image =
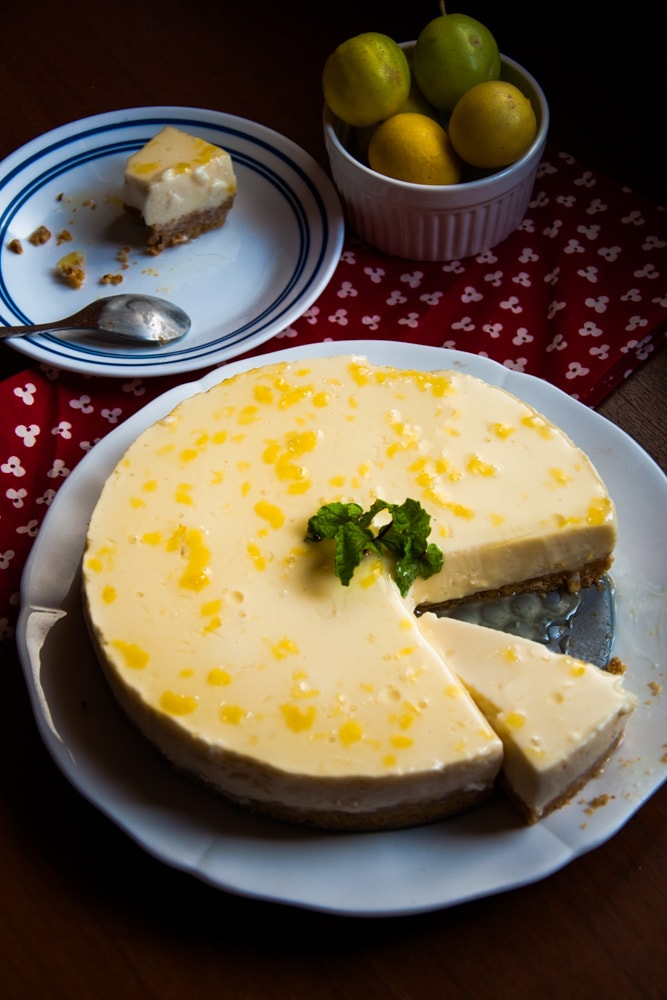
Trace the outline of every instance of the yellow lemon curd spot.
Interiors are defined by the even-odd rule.
[[[158,484],[157,480],[149,480],[144,483],[142,488],[144,492],[153,492],[157,490]]]
[[[115,549],[113,546],[105,545],[99,547],[94,555],[87,556],[86,565],[92,572],[101,572],[105,569],[112,569],[114,564]]]
[[[245,497],[248,495],[253,485],[248,481],[244,481],[241,485],[240,491],[242,496]]]
[[[452,684],[446,686],[444,692],[445,696],[449,698],[460,698],[462,693],[460,687],[456,685]]]
[[[194,675],[195,672],[193,668],[184,668],[179,671],[179,676],[183,678],[188,678]]]
[[[189,505],[189,506],[193,505],[193,500],[191,494],[193,487],[192,483],[182,483],[177,486],[175,493],[175,501],[180,504]]]
[[[337,475],[332,477],[329,481],[329,485],[336,488],[342,488],[345,483],[345,476],[341,475]]]
[[[508,646],[503,649],[501,654],[503,658],[507,661],[512,663],[517,662],[519,658],[517,650],[514,646]]]
[[[395,655],[397,659],[400,659],[412,655],[415,651],[415,646],[409,646],[401,649],[402,650],[397,651]]]
[[[434,397],[439,398],[443,397],[453,391],[451,379],[449,376],[438,374],[432,372],[410,371],[402,373],[409,377],[417,386],[421,392],[430,392]]]
[[[253,404],[249,404],[243,407],[237,416],[237,423],[242,426],[251,424],[257,420],[259,413],[259,407]]]
[[[563,528],[574,525],[578,525],[582,523],[582,518],[574,516],[568,517],[558,514],[554,514],[553,519],[556,527]]]
[[[376,583],[382,571],[382,561],[379,559],[374,559],[369,565],[367,571],[364,575],[359,577],[359,585],[364,589],[368,589]]]
[[[526,720],[525,716],[523,713],[516,711],[510,711],[505,715],[505,720],[508,727],[514,729],[520,729],[525,726]]]
[[[405,730],[410,728],[414,722],[415,717],[412,712],[404,712],[399,716],[397,721],[400,729]]]
[[[253,395],[256,401],[261,404],[269,404],[273,402],[273,391],[268,385],[255,385],[253,391]]]
[[[183,540],[187,559],[186,566],[179,580],[179,584],[182,588],[197,591],[201,590],[210,583],[209,574],[209,568],[211,553],[204,539],[204,532],[198,528],[187,528],[184,533]]]
[[[279,507],[266,501],[262,500],[255,505],[254,509],[258,516],[267,521],[275,529],[280,528],[284,523],[285,518],[284,513]]]
[[[396,766],[397,760],[396,756],[392,754],[386,754],[383,758],[383,765],[388,769]]]
[[[363,731],[359,723],[354,720],[348,720],[340,727],[338,732],[339,738],[344,746],[348,747],[357,742],[363,737]]]
[[[317,408],[323,408],[329,405],[330,399],[330,394],[325,391],[321,391],[314,394],[312,398],[313,405]]]
[[[247,551],[257,570],[262,571],[266,569],[267,565],[267,560],[255,542],[249,541],[247,547]]]
[[[274,658],[279,660],[284,659],[289,656],[298,654],[299,650],[297,644],[287,637],[282,637],[277,643],[271,644],[270,649]]]
[[[399,623],[399,627],[404,630],[409,631],[413,630],[415,628],[415,624],[413,620],[409,618],[402,618]]]
[[[280,706],[281,711],[288,727],[294,732],[301,732],[310,729],[314,723],[316,718],[317,712],[315,707],[311,705],[304,707],[290,703],[287,703]]]
[[[162,533],[159,531],[144,532],[141,537],[141,541],[145,544],[151,545],[155,546],[160,544],[162,540]]]
[[[526,427],[539,433],[540,436],[544,438],[549,438],[552,432],[551,427],[547,424],[543,418],[537,415],[528,415],[521,418],[521,424]]]
[[[219,668],[212,668],[207,675],[207,683],[213,686],[226,686],[232,683],[232,679],[231,676],[227,670],[217,667]]]
[[[604,524],[611,512],[612,506],[610,499],[606,496],[592,501],[588,508],[587,515],[587,521],[589,525],[596,526]]]
[[[237,725],[246,717],[246,713],[239,705],[224,704],[220,707],[219,714],[220,718],[224,723]]]
[[[393,734],[390,739],[390,742],[393,747],[397,749],[406,749],[413,745],[413,739],[401,733],[399,734]]]
[[[203,617],[208,617],[217,614],[221,611],[223,604],[222,599],[216,598],[201,604],[200,613]]]
[[[110,585],[106,585],[102,591],[102,598],[103,602],[107,604],[111,604],[115,601],[117,597],[117,593],[116,588]]]
[[[456,516],[468,520],[474,519],[474,512],[470,509],[459,503],[448,502],[443,505]]]
[[[212,440],[214,444],[222,444],[226,442],[227,438],[227,429],[221,429],[213,432]]]
[[[198,449],[190,447],[191,448],[185,448],[181,450],[180,455],[181,460],[186,464],[191,462],[197,457],[199,453]]]
[[[130,500],[130,506],[135,509],[139,509],[146,506],[145,502],[142,498],[136,497],[132,497]]]
[[[572,477],[566,474],[564,470],[559,468],[551,468],[548,470],[551,478],[556,485],[563,486],[571,481]]]
[[[495,512],[491,512],[489,516],[491,523],[494,527],[498,527],[502,525],[506,520],[505,515]]]
[[[181,694],[168,690],[163,692],[160,698],[160,705],[163,710],[169,714],[179,716],[190,714],[197,708],[197,699],[193,696]]]
[[[515,431],[514,427],[498,422],[490,424],[490,430],[494,435],[503,440],[509,438]]]
[[[570,676],[577,678],[583,676],[586,672],[586,668],[584,664],[573,664],[570,668]]]
[[[354,382],[361,387],[367,385],[370,380],[370,372],[368,367],[356,362],[351,362],[348,368],[349,374]]]
[[[218,615],[213,615],[209,620],[205,626],[203,630],[204,634],[209,633],[215,631],[220,628],[222,624],[222,618]]]
[[[113,640],[111,644],[122,656],[125,666],[132,669],[142,669],[146,667],[150,658],[148,652],[138,645],[138,644],[118,639],[120,640]]]
[[[494,477],[497,473],[496,468],[491,464],[484,461],[477,455],[472,455],[469,459],[467,465],[467,470],[472,474],[484,477]]]

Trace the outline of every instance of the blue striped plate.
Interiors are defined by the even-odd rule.
[[[8,341],[17,349],[40,362],[75,371],[116,376],[155,376],[191,371],[219,364],[267,341],[301,316],[325,288],[339,260],[345,228],[339,199],[327,175],[305,151],[281,134],[251,121],[216,111],[179,107],[157,107],[108,112],[62,126],[23,146],[0,163],[0,324],[9,325],[46,322],[68,316],[95,298],[117,292],[141,292],[172,299],[192,316],[192,330],[184,341],[160,347],[107,346],[45,334]],[[153,258],[145,252],[143,229],[123,211],[121,199],[123,172],[128,157],[168,123],[228,149],[234,161],[239,193],[225,226]],[[73,249],[84,253],[86,278],[83,288],[74,291],[57,278],[56,262]],[[29,243],[29,236],[40,226],[46,226],[53,235],[41,247]],[[121,274],[122,284],[114,286],[99,284],[104,274]],[[18,255],[8,247],[18,238],[24,251]],[[62,241],[64,231],[73,238]]]

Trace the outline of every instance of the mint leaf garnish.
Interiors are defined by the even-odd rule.
[[[427,542],[431,518],[418,501],[409,498],[401,505],[393,504],[377,499],[365,513],[359,504],[335,502],[324,505],[309,519],[306,540],[316,542],[331,538],[335,544],[334,566],[336,574],[345,586],[349,584],[356,568],[368,552],[382,556],[384,549],[394,557],[394,578],[403,597],[418,576],[427,578],[440,571],[444,561],[442,552],[435,544]],[[374,534],[373,521],[383,510],[391,514],[391,519]]]

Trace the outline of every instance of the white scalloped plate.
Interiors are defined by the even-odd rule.
[[[607,420],[540,379],[511,371],[485,358],[444,349],[380,342],[320,343],[266,355],[263,362],[346,353],[364,354],[373,362],[425,370],[454,367],[504,387],[541,410],[589,454],[605,480],[617,506],[620,532],[614,571],[616,590],[616,652],[629,666],[626,685],[638,695],[639,704],[628,725],[625,741],[604,770],[574,801],[536,825],[525,827],[502,799],[442,822],[405,831],[368,834],[327,833],[290,827],[258,818],[232,807],[176,773],[149,747],[117,710],[96,663],[81,615],[79,569],[87,523],[104,481],[132,439],[181,400],[224,377],[220,371],[165,393],[107,436],[87,455],[60,489],[35,543],[22,580],[22,608],[16,637],[39,729],[52,755],[72,784],[152,855],[219,888],[244,895],[334,913],[373,917],[422,912],[505,891],[543,878],[612,837],[667,778],[667,703],[658,686],[666,690],[665,625],[667,554],[663,520],[667,502],[667,478],[635,442]],[[258,364],[248,359],[225,366],[224,378]],[[607,795],[605,807],[591,808],[592,799]]]

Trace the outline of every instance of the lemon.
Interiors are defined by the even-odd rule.
[[[412,183],[428,185],[449,185],[458,183],[461,176],[462,164],[454,150],[447,134],[440,124],[428,116],[413,112],[405,112],[390,117],[377,126],[370,139],[368,150],[369,164],[373,170],[390,177]]]
[[[487,27],[472,17],[458,13],[437,16],[423,28],[416,40],[413,58],[414,74],[419,87],[428,100],[439,110],[450,112],[463,93],[482,81],[499,79],[501,64],[497,42]]]
[[[411,82],[410,68],[405,54],[397,42],[386,35],[375,32],[365,32],[343,42],[328,56],[323,69],[322,86],[325,100],[330,109],[344,122],[355,127],[365,127],[373,125],[396,113],[408,96]]]
[[[472,166],[488,169],[498,169],[513,163],[528,151],[537,134],[537,121],[531,102],[516,86],[504,81],[490,81],[476,85],[464,94],[453,109],[449,122],[449,133],[452,144],[461,158]]]

